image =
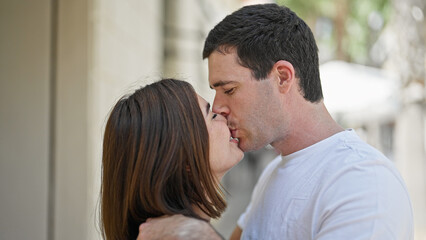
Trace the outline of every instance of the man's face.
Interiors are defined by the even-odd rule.
[[[213,112],[221,114],[227,118],[229,128],[231,129],[232,137],[239,139],[239,147],[244,151],[257,150],[276,140],[278,129],[275,128],[280,121],[277,116],[281,115],[276,112],[280,110],[280,103],[277,89],[274,86],[274,81],[268,78],[260,81],[254,78],[250,69],[242,66],[238,63],[238,58],[235,50],[232,50],[225,54],[215,51],[208,57],[209,77],[209,84],[216,92],[213,105]]]

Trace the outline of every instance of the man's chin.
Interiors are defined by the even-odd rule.
[[[253,144],[249,144],[243,140],[243,141],[240,140],[238,147],[244,152],[252,152],[260,149],[264,146],[257,146]]]

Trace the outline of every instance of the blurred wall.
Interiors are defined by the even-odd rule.
[[[85,166],[88,172],[88,185],[85,190],[88,195],[89,208],[87,212],[88,216],[89,235],[88,239],[97,239],[99,235],[94,226],[97,220],[97,207],[99,199],[99,191],[101,176],[101,157],[103,132],[109,111],[120,97],[131,92],[136,88],[151,82],[160,78],[162,71],[163,46],[164,42],[163,33],[163,1],[135,0],[126,1],[104,0],[93,0],[90,7],[89,18],[89,47],[88,78],[87,87],[89,99],[86,110],[88,114],[87,156],[89,160]]]
[[[239,0],[164,0],[164,41],[163,64],[163,76],[177,78],[185,80],[191,83],[194,87],[196,91],[208,101],[212,101],[215,93],[209,88],[207,76],[208,76],[207,61],[202,59],[202,52],[204,45],[204,41],[209,31],[221,20],[228,14],[234,10],[239,6]]]
[[[48,183],[50,140],[50,72],[51,68],[50,57],[50,44],[51,6],[49,0],[31,1],[0,1],[0,143],[0,239],[47,239],[48,213]]]
[[[87,87],[88,77],[89,48],[88,29],[88,6],[86,1],[82,0],[74,1],[57,1],[53,11],[52,46],[53,55],[52,66],[55,70],[52,81],[53,127],[52,152],[51,179],[52,205],[49,206],[52,213],[49,229],[49,239],[69,239],[76,238],[85,239],[89,223],[86,214],[90,207],[87,202],[88,171],[85,166],[90,160],[87,154],[88,148],[87,144],[88,120],[87,104],[91,101]]]
[[[0,239],[99,239],[97,228],[97,208],[99,193],[102,134],[107,114],[115,101],[121,96],[161,75],[163,39],[162,26],[162,1],[147,1],[134,0],[122,2],[108,0],[40,1],[0,1],[0,31],[2,36],[0,42],[0,132]]]
[[[48,1],[2,0],[0,4],[0,31],[2,36],[0,42],[0,107],[0,239],[100,239],[98,228],[98,211],[101,174],[101,159],[103,131],[109,111],[118,99],[138,87],[164,77],[177,77],[191,82],[199,93],[211,101],[214,93],[207,85],[207,62],[202,60],[201,53],[205,37],[210,29],[229,12],[239,6],[239,1],[183,0],[176,1],[166,0],[159,1],[137,0],[122,1],[104,0],[52,0]]]

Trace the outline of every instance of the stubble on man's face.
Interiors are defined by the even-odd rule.
[[[280,123],[277,123],[278,106],[275,97],[271,83],[269,79],[259,80],[252,79],[247,81],[247,85],[240,94],[248,96],[243,99],[236,99],[231,106],[231,111],[234,115],[231,114],[229,120],[230,120],[229,124],[231,127],[237,127],[242,135],[239,147],[245,152],[257,150],[271,143],[274,139],[276,130],[275,127]],[[232,120],[236,120],[235,124]]]
[[[276,97],[270,78],[259,80],[254,78],[251,70],[240,65],[235,51],[231,51],[225,54],[218,52],[213,52],[209,57],[209,82],[211,87],[216,91],[213,109],[215,112],[225,114],[228,121],[228,125],[231,130],[236,129],[234,137],[240,138],[239,147],[244,151],[253,151],[261,148],[273,141],[274,124],[271,124],[271,120],[274,120],[274,115],[275,108],[271,108],[271,98]],[[226,94],[227,90],[233,87],[237,87],[234,94]],[[230,82],[236,82],[234,83],[221,85],[218,83]]]

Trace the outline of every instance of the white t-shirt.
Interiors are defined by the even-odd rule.
[[[408,240],[413,239],[413,219],[412,208],[406,186],[392,162],[378,151],[361,140],[353,130],[346,130],[304,149],[286,156],[279,156],[268,165],[263,172],[253,192],[251,201],[245,212],[239,217],[238,224],[243,231],[241,239],[274,239],[307,240],[311,239],[326,240],[355,239],[396,240]]]

